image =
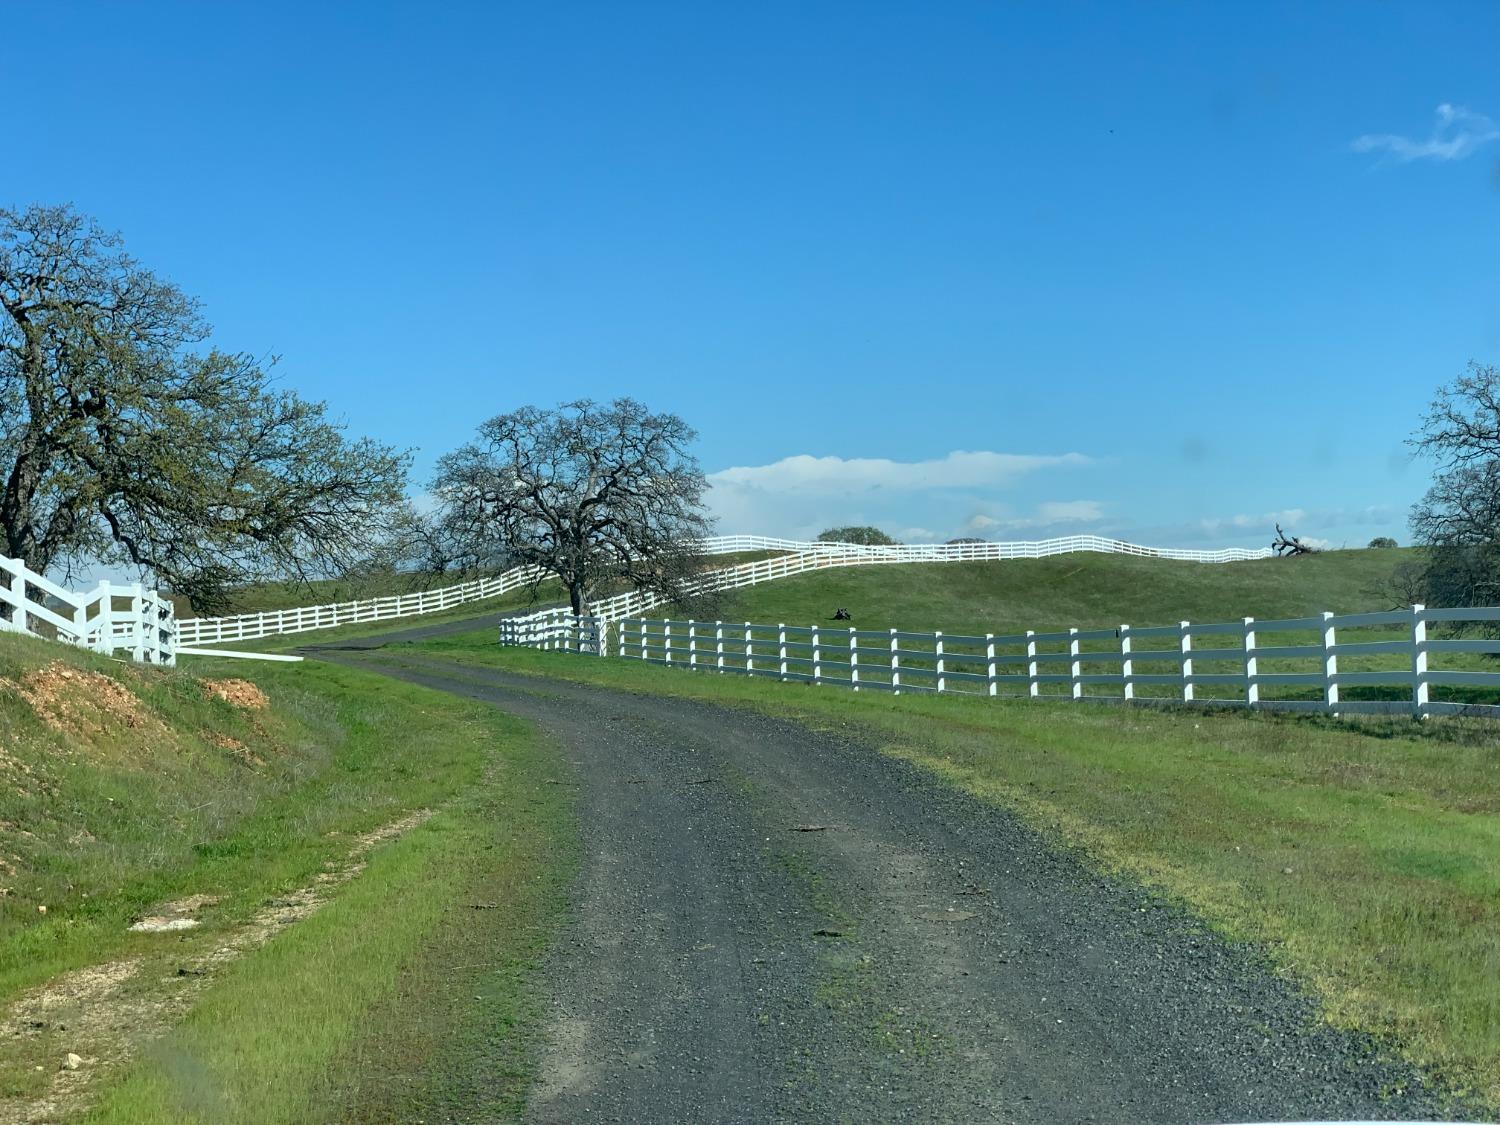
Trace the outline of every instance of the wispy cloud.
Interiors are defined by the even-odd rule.
[[[1005,485],[1024,475],[1045,468],[1087,465],[1090,459],[1081,454],[1040,455],[955,451],[939,459],[903,463],[881,458],[848,458],[797,455],[763,466],[733,467],[708,475],[714,488],[751,488],[808,494],[838,495],[882,489],[909,492],[946,488],[969,488]]]
[[[1374,534],[1398,534],[1403,513],[1394,506],[1381,504],[1362,507],[1290,508],[1203,518],[1189,522],[1140,526],[1128,529],[1124,537],[1153,545],[1184,546],[1201,544],[1211,546],[1269,544],[1274,537],[1274,527],[1279,524],[1288,532],[1315,546],[1329,546],[1333,541],[1359,547]],[[1326,538],[1311,533],[1320,532],[1329,533]]]
[[[1500,125],[1489,117],[1460,106],[1445,103],[1438,106],[1431,135],[1425,139],[1416,139],[1397,134],[1365,134],[1351,142],[1352,151],[1363,153],[1380,153],[1386,159],[1404,163],[1420,160],[1451,161],[1465,158],[1487,144],[1500,138]]]
[[[829,526],[874,524],[907,541],[930,541],[957,533],[966,514],[984,509],[1025,478],[1044,471],[1082,468],[1094,463],[1081,453],[1021,454],[986,451],[955,451],[939,458],[908,462],[879,458],[849,458],[796,455],[766,465],[733,467],[709,474],[709,503],[721,531],[807,537]]]
[[[1032,515],[1010,518],[1000,518],[984,513],[973,515],[965,523],[965,530],[995,535],[1069,529],[1075,529],[1079,526],[1098,523],[1104,518],[1103,506],[1096,500],[1073,500],[1069,501],[1050,501],[1039,503]]]

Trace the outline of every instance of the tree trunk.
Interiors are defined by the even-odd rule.
[[[569,583],[569,593],[572,612],[576,615],[581,616],[585,614],[587,605],[584,595],[584,585],[580,583]]]

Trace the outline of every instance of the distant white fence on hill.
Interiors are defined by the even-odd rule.
[[[873,546],[738,535],[713,537],[700,542],[705,554],[718,555],[767,551],[784,553],[779,557],[706,572],[697,587],[731,589],[834,566],[1030,558],[1085,551],[1208,563],[1223,563],[1268,557],[1271,549],[1232,548],[1210,551],[1154,548],[1096,536],[1077,536],[1022,542]],[[216,644],[274,635],[303,632],[358,622],[378,621],[431,613],[468,602],[486,600],[533,583],[540,572],[534,567],[522,567],[488,578],[423,592],[231,616],[182,619],[179,623],[182,645]],[[661,597],[631,591],[593,604],[591,612],[606,617],[637,615],[661,603]]]
[[[821,552],[847,555],[857,553],[887,562],[967,561],[1044,557],[1073,552],[1094,552],[1207,563],[1225,563],[1271,557],[1271,548],[1227,548],[1216,550],[1201,550],[1151,547],[1092,535],[1080,535],[1033,541],[985,541],[969,543],[905,544],[878,546],[780,539],[757,536],[726,536],[704,541],[707,553],[716,554],[770,550],[800,553]]]
[[[1432,667],[1434,654],[1500,654],[1500,638],[1429,637],[1429,626],[1500,622],[1500,608],[1430,609],[1417,604],[1408,610],[1299,618],[1105,629],[973,635],[813,626],[582,617],[558,609],[500,622],[500,643],[640,660],[680,668],[894,692],[947,692],[1053,700],[1225,706],[1347,714],[1466,714],[1500,718],[1500,704],[1431,699],[1432,686],[1500,691],[1500,672]],[[1349,698],[1345,689],[1377,689],[1382,698]]]
[[[0,630],[30,634],[110,654],[125,651],[137,662],[174,665],[178,632],[170,602],[139,585],[121,585],[102,582],[89,592],[73,592],[28,569],[18,560],[0,557],[0,601],[8,610],[8,617],[0,619]]]
[[[534,581],[540,573],[535,567],[521,567],[490,577],[432,590],[331,604],[301,607],[222,617],[183,619],[179,623],[183,645],[216,644],[282,634],[299,633],[353,623],[380,621],[432,613],[465,603],[493,598],[525,586]]]

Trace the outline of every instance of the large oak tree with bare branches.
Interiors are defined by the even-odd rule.
[[[119,239],[69,207],[35,206],[22,210],[0,209],[0,548],[37,571],[69,574],[99,564],[134,568],[210,611],[223,605],[235,584],[267,577],[312,577],[339,571],[366,554],[405,492],[406,456],[369,440],[348,441],[322,405],[272,387],[263,365],[247,355],[197,349],[209,338],[198,302],[124,253]]]
[[[480,426],[477,440],[441,458],[433,485],[448,542],[465,543],[480,558],[502,554],[517,563],[534,564],[563,583],[574,612],[585,613],[589,600],[605,584],[622,581],[678,599],[685,595],[685,581],[698,569],[697,541],[711,530],[702,502],[707,483],[689,447],[697,435],[680,417],[667,413],[653,413],[633,399],[621,398],[606,405],[583,399],[548,410],[529,406],[490,419]]]
[[[1437,469],[1430,490],[1412,510],[1411,525],[1415,540],[1429,549],[1417,592],[1431,604],[1445,606],[1500,605],[1500,367],[1470,363],[1467,373],[1439,391],[1411,444],[1436,461]]]

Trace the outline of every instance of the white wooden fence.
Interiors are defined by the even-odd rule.
[[[824,552],[848,555],[859,553],[887,562],[964,561],[1047,557],[1052,555],[1079,552],[1109,553],[1207,563],[1222,563],[1271,557],[1271,548],[1226,548],[1212,551],[1152,547],[1091,535],[1080,535],[1033,541],[955,543],[878,546],[780,539],[760,536],[725,536],[703,541],[706,553],[715,554],[769,550],[799,553]]]
[[[857,690],[949,692],[1053,700],[1225,706],[1348,714],[1368,713],[1455,714],[1500,718],[1500,672],[1473,668],[1473,657],[1500,654],[1500,639],[1456,635],[1455,626],[1500,623],[1500,608],[1434,609],[1416,605],[1407,610],[1300,618],[1144,627],[973,635],[820,626],[578,617],[559,609],[501,622],[500,643],[642,660],[673,667],[850,687]],[[1472,667],[1438,667],[1438,662],[1455,657]],[[1450,696],[1434,699],[1433,687]]]
[[[1230,548],[1213,552],[1150,547],[1094,536],[1076,536],[1024,542],[874,546],[782,539],[758,536],[720,536],[700,541],[703,552],[712,555],[765,551],[784,552],[780,557],[707,572],[696,586],[731,589],[827,567],[897,563],[1032,558],[1082,551],[1120,554],[1210,563],[1241,561],[1269,556],[1270,549]],[[376,621],[426,614],[468,602],[486,600],[532,583],[539,573],[535,567],[521,567],[493,577],[424,592],[224,617],[183,619],[178,623],[183,645],[216,644],[287,633],[297,633],[358,622]],[[595,603],[593,613],[607,617],[637,615],[661,603],[661,597],[633,592]]]
[[[101,581],[95,589],[83,593],[71,591],[26,568],[21,561],[0,557],[0,603],[7,607],[8,617],[0,618],[0,630],[26,633],[111,654],[125,650],[135,661],[168,665],[174,664],[179,640],[171,602],[137,584],[124,586]]]
[[[379,621],[431,613],[462,604],[496,597],[533,582],[540,574],[535,567],[521,567],[499,575],[432,590],[331,604],[302,607],[223,617],[183,619],[179,624],[183,645],[217,644],[287,633],[298,633],[353,623]]]
[[[107,652],[128,650],[136,660],[172,664],[179,649],[327,628],[351,623],[381,621],[436,612],[466,603],[493,598],[535,582],[541,572],[535,567],[518,567],[497,576],[421,592],[232,616],[176,620],[170,602],[142,586],[102,583],[89,593],[72,592],[31,571],[15,560],[0,559],[0,603],[9,607],[10,619],[0,619],[0,629],[33,633]],[[823,568],[891,563],[1030,558],[1085,551],[1218,563],[1265,557],[1270,549],[1202,551],[1153,548],[1095,536],[1078,536],[1026,542],[870,546],[749,536],[721,536],[703,540],[700,547],[707,555],[776,551],[778,556],[703,573],[695,587],[733,589]],[[630,592],[597,602],[591,611],[604,618],[638,615],[660,604],[663,598],[648,593]]]
[[[686,594],[737,589],[821,569],[918,562],[965,561],[1008,558],[1032,558],[1083,551],[1217,563],[1269,557],[1269,548],[1259,551],[1236,548],[1213,552],[1194,552],[1152,548],[1090,536],[1080,536],[1025,543],[992,543],[882,547],[829,543],[802,543],[753,537],[728,537],[718,542],[735,543],[723,553],[791,547],[795,552],[707,572],[686,586]],[[596,601],[588,607],[592,616],[608,621],[638,616],[668,600],[666,595],[651,591],[632,591]]]

